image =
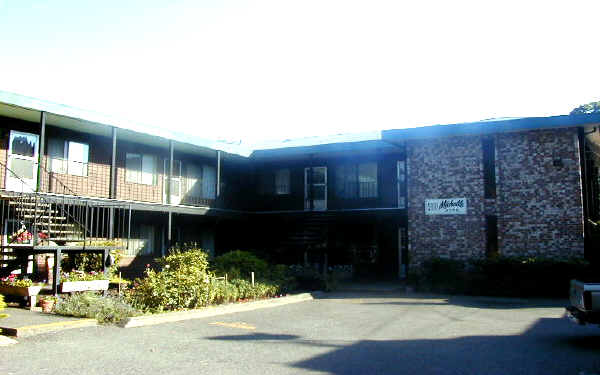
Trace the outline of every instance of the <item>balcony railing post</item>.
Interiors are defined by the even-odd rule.
[[[32,242],[33,246],[37,246],[38,232],[37,227],[37,223],[38,203],[38,196],[36,192],[35,197],[34,205],[33,222],[33,235]]]
[[[84,212],[83,225],[83,246],[85,250],[86,243],[87,233],[87,229],[88,209],[88,201],[86,201],[85,204]]]

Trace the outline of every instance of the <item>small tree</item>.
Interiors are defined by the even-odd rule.
[[[596,101],[581,105],[573,109],[570,114],[572,115],[583,114],[587,114],[600,113],[600,101]]]

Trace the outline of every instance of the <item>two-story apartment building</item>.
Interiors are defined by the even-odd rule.
[[[0,188],[4,195],[33,192],[48,199],[67,198],[88,204],[78,218],[73,210],[66,212],[84,226],[112,228],[105,235],[83,230],[91,238],[128,236],[127,261],[143,263],[163,253],[173,242],[195,242],[214,253],[240,248],[259,250],[282,262],[295,263],[306,260],[334,264],[354,264],[357,271],[389,277],[405,276],[408,269],[433,256],[456,258],[482,257],[494,254],[553,257],[572,257],[595,256],[590,245],[585,246],[585,234],[590,234],[586,219],[598,219],[597,147],[599,115],[506,119],[294,140],[247,148],[129,123],[98,114],[8,93],[0,93]],[[59,231],[50,229],[55,220],[48,214],[44,225],[60,245]],[[3,234],[5,243],[15,230],[5,217]],[[94,212],[90,207],[105,207]]]

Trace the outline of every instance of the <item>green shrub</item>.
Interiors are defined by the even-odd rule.
[[[422,273],[419,282],[421,289],[430,289],[433,291],[445,293],[465,293],[464,273],[465,269],[465,262],[457,260],[442,258],[432,258],[423,262],[421,271]]]
[[[464,261],[435,258],[424,261],[418,274],[412,274],[410,279],[420,291],[427,291],[476,295],[508,296],[513,297],[553,297],[564,298],[568,297],[569,281],[574,278],[586,279],[592,272],[591,266],[586,261],[569,259],[562,260],[542,258],[506,257],[499,257]]]
[[[289,267],[290,273],[294,278],[297,284],[298,289],[305,290],[326,290],[326,278],[318,269],[311,265],[293,265]]]
[[[295,277],[288,266],[279,264],[274,266],[270,268],[267,279],[270,283],[275,284],[279,287],[279,293],[284,294],[294,290],[298,289],[298,283]]]
[[[123,300],[115,297],[104,297],[98,294],[91,292],[74,294],[58,301],[54,310],[57,314],[62,315],[97,319],[101,323],[116,323],[130,316],[136,316],[140,314],[136,309]]]
[[[248,278],[250,277],[251,272],[254,272],[256,277],[262,279],[268,278],[269,267],[267,262],[259,258],[252,253],[247,251],[236,250],[224,254],[215,258],[213,262],[213,268],[216,274],[220,276],[226,274],[227,274],[229,279]]]
[[[62,268],[69,271],[76,270],[83,271],[87,273],[94,272],[102,272],[102,263],[103,255],[96,253],[77,253],[75,254],[69,254],[63,261]],[[116,248],[109,251],[113,259],[113,263],[109,268],[108,276],[113,277],[118,275],[118,269],[120,260],[123,254],[123,250]],[[90,246],[99,247],[103,246],[108,247],[122,246],[122,243],[115,241],[87,241],[85,246]]]
[[[148,270],[144,278],[135,280],[133,288],[128,291],[127,298],[133,306],[142,310],[155,312],[166,310],[174,310],[204,306],[210,303],[210,275],[208,271],[208,254],[200,249],[185,247],[173,248],[167,256],[157,259],[157,263],[163,267],[161,271]]]
[[[569,294],[570,279],[579,278],[585,279],[591,271],[591,266],[583,260],[571,259],[560,259],[509,257],[498,257],[489,259],[475,260],[470,263],[471,271],[467,276],[468,290],[469,294],[526,297],[533,296],[566,298]]]
[[[4,301],[4,296],[2,295],[0,295],[0,312],[3,311],[6,307],[7,306],[5,302]],[[0,318],[4,318],[8,315],[5,314],[2,314],[0,313]]]

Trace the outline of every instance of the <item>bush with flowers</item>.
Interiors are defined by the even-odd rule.
[[[181,246],[170,249],[170,255],[157,259],[157,263],[163,268],[159,272],[150,268],[146,268],[146,276],[140,279],[136,279],[132,288],[127,292],[127,299],[133,306],[141,310],[155,312],[166,310],[175,310],[189,308],[194,308],[207,305],[209,300],[209,287],[210,275],[208,271],[208,254],[200,249],[191,248],[187,246]]]
[[[9,243],[26,244],[31,243],[33,238],[33,234],[27,230],[24,224],[16,233],[12,234],[9,238]],[[41,232],[38,233],[38,238],[44,240],[49,238],[48,234]]]
[[[208,254],[192,245],[173,248],[168,255],[156,260],[162,270],[157,271],[147,267],[145,277],[134,281],[133,287],[127,291],[126,297],[129,303],[136,308],[148,312],[155,312],[196,308],[216,304],[279,296],[282,292],[282,287],[278,283],[265,280],[258,281],[253,284],[248,280],[239,278],[227,281],[216,277],[209,269]]]
[[[0,286],[24,287],[29,287],[33,285],[33,284],[32,280],[21,278],[14,274],[10,274],[9,276],[2,278],[0,278]]]

